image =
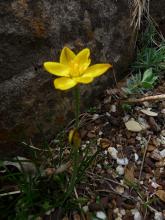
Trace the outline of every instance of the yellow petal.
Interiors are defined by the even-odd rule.
[[[66,65],[68,65],[70,61],[74,59],[76,56],[74,52],[70,49],[66,47],[65,46],[62,50],[60,57],[60,63]]]
[[[55,62],[45,62],[44,65],[44,67],[48,72],[57,76],[69,76],[69,68],[65,65]]]
[[[54,85],[56,89],[65,90],[69,89],[73,87],[78,83],[76,82],[70,78],[65,77],[61,77],[54,80]]]
[[[101,75],[107,71],[111,66],[112,68],[112,65],[110,64],[97,64],[95,65],[94,65],[90,67],[84,72],[83,76],[93,77],[97,77]]]
[[[83,76],[81,77],[75,77],[74,80],[78,83],[80,83],[87,84],[92,82],[94,78],[93,77]]]
[[[89,67],[90,62],[89,58],[90,54],[90,50],[87,48],[84,49],[78,53],[76,57],[74,58],[74,62],[78,64],[80,69],[81,69],[81,66],[83,69],[85,64],[87,69],[88,65]]]

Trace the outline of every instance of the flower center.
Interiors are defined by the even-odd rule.
[[[70,76],[72,77],[76,77],[80,76],[80,67],[78,63],[74,61],[71,61],[69,65],[70,67]]]

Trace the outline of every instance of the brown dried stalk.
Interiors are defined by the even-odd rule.
[[[119,102],[124,103],[135,103],[149,101],[150,101],[165,100],[165,94],[161,94],[161,95],[148,96],[141,98],[136,99],[135,97],[135,99],[133,98],[125,100],[122,100]]]

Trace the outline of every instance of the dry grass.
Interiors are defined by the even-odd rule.
[[[134,7],[132,14],[132,19],[131,26],[133,26],[135,30],[140,29],[140,28],[142,17],[144,14],[148,16],[147,17],[149,16],[149,6],[150,0],[134,0],[134,2],[133,9]]]

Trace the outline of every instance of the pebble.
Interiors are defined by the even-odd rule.
[[[116,220],[122,220],[122,218],[118,216],[118,217],[114,219]]]
[[[163,114],[165,114],[165,109],[162,109],[161,112]]]
[[[120,212],[122,216],[126,215],[126,213],[125,209],[121,209]]]
[[[124,192],[124,187],[120,186],[118,186],[117,185],[116,190],[119,194],[123,194]]]
[[[123,175],[124,173],[124,168],[120,165],[116,167],[116,171],[119,175]]]
[[[118,150],[117,152],[116,148],[112,147],[109,147],[108,150],[109,154],[111,155],[113,159],[117,159]]]
[[[94,114],[92,118],[92,120],[97,120],[99,118],[99,114]]]
[[[100,211],[99,211],[97,212],[96,213],[96,217],[100,219],[105,220],[106,218],[106,216],[104,212]]]
[[[165,156],[165,150],[164,148],[161,152],[160,150],[160,154],[163,159]]]
[[[116,105],[111,105],[111,107],[110,111],[112,112],[116,112]]]
[[[140,213],[138,209],[132,209],[131,211],[134,216],[134,220],[142,220],[141,214]]]
[[[151,185],[152,187],[156,189],[157,188],[161,186],[155,182],[152,182]]]
[[[101,131],[99,131],[99,136],[102,136],[103,132]]]
[[[126,165],[128,165],[128,159],[126,158],[117,158],[117,164],[125,166]]]
[[[138,161],[139,157],[137,153],[134,153],[135,162],[136,161]]]
[[[112,211],[116,214],[120,213],[119,212],[119,208],[116,208]]]
[[[165,145],[165,137],[161,135],[160,136],[160,141],[162,145]]]
[[[154,220],[163,220],[163,214],[160,212],[155,212]]]
[[[111,116],[109,112],[106,112],[106,116],[110,117]]]
[[[88,212],[89,209],[88,206],[83,206],[82,208],[85,213]]]
[[[165,130],[162,130],[161,133],[161,135],[165,137]]]
[[[161,157],[160,153],[158,149],[156,149],[153,151],[152,152],[150,157],[155,160],[158,161],[162,159],[162,155]]]

